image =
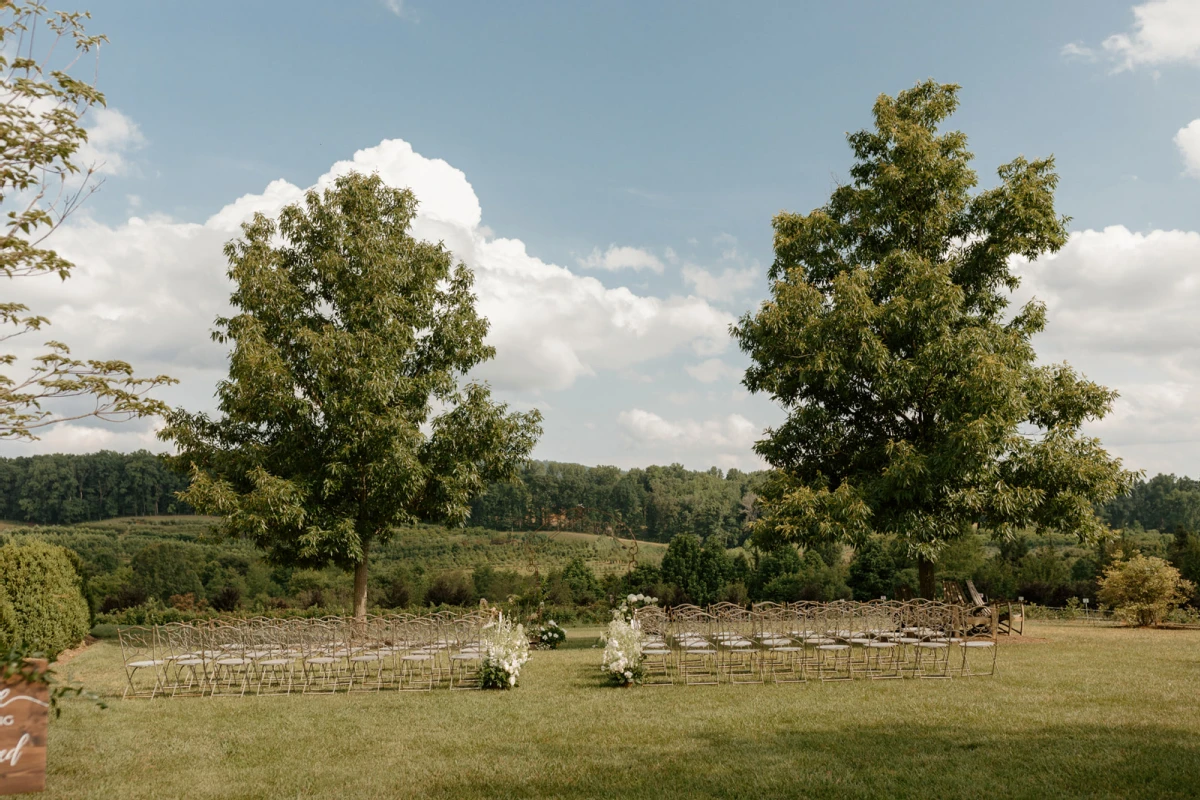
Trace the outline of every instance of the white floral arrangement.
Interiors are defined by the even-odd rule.
[[[612,611],[613,618],[602,638],[606,645],[602,659],[602,670],[618,685],[627,686],[642,682],[644,676],[643,655],[646,637],[635,617],[637,609],[657,604],[659,599],[639,593],[627,595],[619,607]]]
[[[626,620],[618,611],[614,611],[614,618],[609,624],[607,631],[603,636],[605,647],[602,658],[602,671],[618,685],[626,686],[641,682],[644,676],[643,668],[645,637],[637,620]]]
[[[515,624],[501,613],[496,621],[485,626],[481,634],[481,646],[483,653],[479,673],[481,688],[509,689],[517,685],[521,668],[529,659],[529,643],[522,624]]]
[[[558,645],[566,640],[566,634],[564,629],[553,620],[549,620],[548,624],[540,626],[538,637],[538,643],[543,647],[550,649],[556,649]]]
[[[658,598],[638,593],[640,594],[628,594],[618,608],[613,610],[613,615],[614,619],[621,618],[630,623],[634,620],[636,611],[641,608],[658,604]]]

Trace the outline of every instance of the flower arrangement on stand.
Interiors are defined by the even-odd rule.
[[[648,606],[657,605],[658,598],[640,594],[628,594],[618,608],[614,610],[613,614],[615,619],[618,615],[628,622],[632,622],[638,609]]]
[[[566,640],[566,634],[564,629],[551,619],[548,624],[540,626],[538,636],[538,645],[548,649],[556,649],[558,645]]]
[[[481,644],[483,652],[479,674],[480,687],[486,689],[508,689],[516,686],[521,668],[529,659],[529,643],[522,624],[515,624],[501,613],[496,622],[486,625],[481,635]]]
[[[641,683],[644,678],[644,659],[645,635],[635,617],[635,611],[639,608],[657,603],[657,599],[640,594],[630,594],[613,613],[613,618],[602,638],[606,644],[602,658],[602,669],[615,684],[622,686],[630,686]]]

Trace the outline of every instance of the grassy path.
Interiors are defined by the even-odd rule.
[[[114,701],[106,711],[72,700],[51,727],[48,798],[533,797],[667,798],[672,797],[1039,797],[1194,797],[1200,790],[1200,632],[1099,629],[1031,624],[1027,632],[1048,642],[1004,645],[996,678],[828,684],[608,689],[596,668],[600,651],[591,648],[596,631],[572,631],[566,650],[535,653],[518,690],[506,693],[450,692],[369,695]],[[68,672],[100,692],[120,694],[120,651],[103,641],[71,661]]]

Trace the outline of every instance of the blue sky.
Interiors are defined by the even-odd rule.
[[[556,306],[572,330],[500,322],[498,371],[486,375],[514,405],[542,407],[547,425],[539,456],[588,463],[756,466],[749,444],[780,412],[737,386],[744,359],[715,333],[764,297],[773,213],[818,207],[851,165],[844,133],[867,126],[872,101],[930,77],[964,86],[954,126],[967,132],[985,186],[998,165],[1018,155],[1056,155],[1061,179],[1058,203],[1079,236],[1053,261],[1027,266],[1026,291],[1049,301],[1051,326],[1041,351],[1047,360],[1068,360],[1126,395],[1113,418],[1093,427],[1133,467],[1200,474],[1200,351],[1190,300],[1200,301],[1200,122],[1200,69],[1200,3],[1187,0],[975,3],[394,3],[136,3],[94,0],[92,28],[111,37],[101,56],[100,83],[113,110],[95,147],[109,164],[105,183],[61,245],[80,265],[79,285],[52,318],[79,343],[135,346],[129,360],[185,379],[169,398],[193,407],[208,407],[221,362],[201,339],[222,304],[220,241],[237,230],[211,221],[238,198],[264,206],[314,184],[337,163],[388,140],[403,140],[415,153],[375,151],[359,165],[418,181],[432,193],[455,185],[454,229],[430,228],[478,256],[497,309],[525,268],[547,278],[540,294],[522,296],[527,316]],[[148,426],[83,425],[50,434],[32,451],[152,445]],[[501,270],[485,251],[498,240],[520,240],[527,262]],[[171,287],[187,292],[192,307],[169,314],[180,330],[164,336],[155,311],[178,302]],[[127,268],[117,294],[101,278]],[[630,329],[621,319],[630,314],[649,320]],[[544,374],[519,382],[534,361]]]

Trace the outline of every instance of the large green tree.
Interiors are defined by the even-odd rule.
[[[218,386],[220,419],[176,409],[161,436],[177,445],[176,465],[191,471],[192,484],[181,496],[198,510],[222,516],[224,533],[254,540],[275,563],[310,566],[332,563],[355,569],[355,614],[365,615],[369,548],[389,538],[393,526],[423,519],[462,521],[488,482],[513,477],[540,435],[539,412],[513,413],[492,401],[486,384],[458,382],[471,369],[495,354],[484,341],[488,325],[474,310],[473,274],[443,246],[416,240],[409,231],[418,203],[411,191],[386,187],[378,176],[342,175],[325,192],[309,191],[304,203],[284,208],[277,223],[258,213],[226,247],[236,315],[217,320],[216,339],[232,344],[229,377]]]
[[[773,219],[775,259],[770,271],[771,298],[733,327],[733,333],[753,362],[743,380],[750,391],[767,393],[784,407],[788,418],[755,446],[774,468],[756,535],[810,543],[839,538],[860,542],[872,532],[896,534],[919,560],[922,594],[933,596],[935,563],[946,544],[977,525],[1003,538],[1026,528],[1047,528],[1092,537],[1102,534],[1093,506],[1128,489],[1132,476],[1093,439],[1080,434],[1081,423],[1105,416],[1117,393],[1080,377],[1068,364],[1037,365],[1032,339],[1046,324],[1045,306],[1033,300],[1011,314],[1008,294],[1019,285],[1012,259],[1034,259],[1063,247],[1067,221],[1054,210],[1054,159],[1016,159],[999,168],[996,186],[979,192],[964,133],[938,130],[958,105],[958,86],[924,82],[894,98],[882,94],[873,106],[874,128],[847,136],[855,157],[850,183],[836,188],[827,204],[807,214],[782,212]]]

